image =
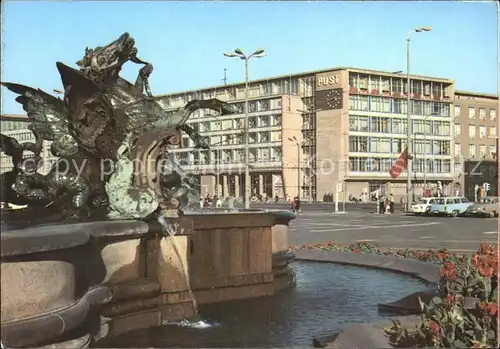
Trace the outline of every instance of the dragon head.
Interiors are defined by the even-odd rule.
[[[136,56],[138,51],[135,45],[135,40],[127,33],[123,33],[118,39],[107,45],[93,49],[86,48],[84,57],[75,63],[84,71],[91,74],[89,75],[97,74],[108,71],[119,71],[125,62],[129,61],[140,61]]]

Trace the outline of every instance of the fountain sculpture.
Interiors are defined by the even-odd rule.
[[[208,303],[269,294],[294,284],[294,275],[287,266],[294,257],[287,252],[287,224],[294,216],[286,212],[240,211],[203,214],[185,211],[199,200],[197,179],[182,169],[168,150],[180,144],[182,132],[188,133],[198,148],[209,148],[203,138],[186,123],[191,113],[201,108],[216,110],[221,114],[238,113],[233,105],[216,99],[193,100],[173,112],[164,110],[159,99],[152,95],[148,81],[154,66],[138,58],[134,39],[126,32],[109,45],[86,50],[76,70],[60,62],[56,63],[64,89],[64,98],[60,99],[38,89],[14,83],[1,82],[3,86],[19,95],[16,99],[27,113],[36,142],[20,144],[14,137],[1,135],[1,150],[12,157],[13,169],[1,175],[1,201],[28,207],[3,214],[1,254],[2,262],[2,345],[16,347],[32,347],[57,343],[62,347],[86,347],[99,338],[193,316],[195,302]],[[50,150],[58,159],[46,174],[39,173],[43,140],[51,142]],[[118,75],[122,67],[127,61],[142,65],[134,85]]]

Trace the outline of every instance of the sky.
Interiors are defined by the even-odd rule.
[[[83,57],[85,47],[94,47],[108,44],[124,32],[130,33],[135,39],[140,59],[153,63],[154,69],[149,82],[155,95],[222,84],[226,68],[228,84],[244,81],[244,67],[241,60],[223,57],[223,53],[239,47],[247,53],[259,48],[265,49],[267,57],[250,61],[250,79],[255,79],[319,69],[342,66],[391,71],[406,71],[406,40],[408,32],[416,27],[431,26],[433,31],[411,35],[411,73],[455,79],[457,89],[496,94],[498,90],[498,8],[494,1],[449,2],[441,1],[417,2],[407,1],[373,2],[337,1],[322,2],[316,1],[247,1],[177,1],[32,1],[2,0],[2,59],[1,80],[20,83],[52,93],[53,89],[61,89],[61,82],[55,64],[57,60],[74,67],[75,62]],[[2,113],[23,113],[21,107],[14,101],[15,95],[2,87]],[[139,66],[129,62],[121,74],[124,78],[135,81]]]

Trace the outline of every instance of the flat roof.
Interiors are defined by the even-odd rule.
[[[379,75],[391,77],[401,77],[405,78],[406,74],[384,71],[374,70],[351,67],[331,67],[333,68],[322,69],[290,74],[282,75],[248,81],[251,83],[265,82],[271,80],[276,80],[293,77],[299,77],[324,73],[332,71],[346,70],[358,73]],[[164,97],[203,91],[223,88],[240,86],[245,84],[245,82],[240,82],[223,85],[215,85],[202,88],[181,91],[158,95],[157,97]],[[416,75],[410,75],[411,78],[416,79],[440,82],[452,84],[455,81],[451,79]]]
[[[494,94],[483,93],[479,92],[473,92],[461,90],[456,90],[455,93],[457,95],[466,96],[470,96],[487,98],[498,99],[498,95]]]
[[[19,119],[27,119],[28,117],[27,115],[23,114],[1,114],[0,117],[0,119]]]

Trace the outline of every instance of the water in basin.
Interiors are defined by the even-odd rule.
[[[311,346],[313,336],[329,335],[355,323],[375,322],[387,316],[377,311],[377,304],[395,301],[414,292],[426,290],[430,287],[417,279],[392,272],[326,263],[304,262],[297,262],[292,265],[297,275],[297,287],[273,296],[200,306],[201,322],[184,321],[177,324],[171,324],[158,328],[136,331],[98,343],[99,347],[269,347]]]

